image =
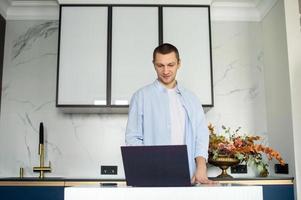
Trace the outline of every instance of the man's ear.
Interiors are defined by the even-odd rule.
[[[178,70],[181,66],[181,60],[178,60]]]
[[[156,69],[156,68],[154,60],[152,62],[154,68]]]

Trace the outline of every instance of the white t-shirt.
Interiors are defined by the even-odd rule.
[[[185,144],[185,111],[180,101],[179,94],[178,95],[175,88],[172,89],[168,89],[169,103],[170,110],[171,124],[171,143],[172,145],[176,145]]]

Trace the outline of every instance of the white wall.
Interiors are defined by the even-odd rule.
[[[267,122],[269,142],[272,146],[276,146],[289,165],[289,173],[294,176],[295,172],[294,163],[294,157],[292,120],[291,103],[288,63],[287,46],[285,26],[285,18],[283,1],[278,1],[269,13],[265,17],[262,22],[264,58],[264,74],[266,97]]]
[[[301,199],[301,161],[300,157],[301,153],[301,148],[300,144],[301,138],[301,97],[300,93],[301,89],[301,58],[300,54],[301,50],[301,35],[300,16],[299,9],[298,0],[284,0],[286,29],[287,38],[288,58],[289,67],[291,99],[292,111],[293,129],[295,153],[294,156],[295,160],[296,172],[296,183],[297,199]]]
[[[19,167],[25,167],[25,176],[38,176],[32,173],[32,167],[38,165],[38,128],[40,120],[44,122],[45,127],[47,155],[45,160],[52,160],[53,171],[49,176],[105,178],[100,176],[99,165],[119,165],[119,172],[117,176],[109,176],[108,178],[124,178],[119,146],[124,144],[124,132],[128,115],[68,114],[64,114],[55,107],[57,48],[58,26],[57,21],[7,21],[7,28],[3,77],[3,83],[0,126],[0,177],[18,176]],[[266,136],[267,130],[263,66],[262,28],[260,23],[238,22],[212,22],[212,36],[215,102],[215,106],[206,113],[208,121],[219,127],[223,124],[234,129],[239,126],[243,127],[242,131]],[[214,176],[219,172],[215,168],[209,169],[209,175]]]

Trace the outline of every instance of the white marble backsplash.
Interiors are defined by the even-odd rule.
[[[25,168],[25,176],[38,176],[32,172],[32,167],[38,165],[38,132],[39,122],[44,122],[46,145],[47,152],[46,157],[46,164],[50,159],[54,172],[45,176],[76,178],[74,177],[97,178],[124,178],[123,168],[120,151],[120,146],[124,144],[124,137],[127,115],[79,114],[65,114],[55,107],[56,89],[57,57],[58,21],[11,21],[7,22],[3,76],[3,83],[1,104],[0,133],[0,177],[13,177],[18,176],[20,166]],[[234,22],[212,22],[212,40],[214,83],[214,107],[208,109],[206,114],[208,121],[219,127],[223,125],[234,127],[242,126],[244,132],[266,135],[266,113],[263,71],[263,64],[262,36],[260,23]],[[100,165],[118,165],[118,176],[100,176]],[[218,172],[216,168],[209,168],[209,175],[215,176]],[[247,176],[255,175],[250,172]]]

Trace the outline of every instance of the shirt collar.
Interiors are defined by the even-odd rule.
[[[158,79],[156,79],[154,83],[157,88],[161,91],[163,92],[167,92],[167,88],[162,85]],[[183,89],[177,80],[176,88],[176,92],[179,94],[181,94]]]

